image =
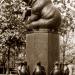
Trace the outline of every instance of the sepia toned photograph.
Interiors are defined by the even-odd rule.
[[[75,0],[0,0],[0,75],[75,75]]]

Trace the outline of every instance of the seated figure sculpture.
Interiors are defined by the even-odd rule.
[[[51,0],[24,0],[30,7],[31,5],[31,14],[28,18],[27,22],[26,23],[26,27],[27,29],[31,29],[44,28],[42,29],[46,28],[49,29],[54,28],[52,29],[58,28],[61,22],[61,16],[59,10],[55,7],[53,6]]]

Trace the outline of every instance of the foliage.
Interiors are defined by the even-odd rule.
[[[0,14],[0,52],[4,55],[2,56],[6,58],[8,56],[7,53],[8,49],[7,51],[8,47],[10,47],[11,54],[14,54],[14,52],[18,53],[19,52],[20,54],[20,51],[17,50],[21,50],[21,47],[24,46],[25,46],[25,26],[23,21],[22,23],[22,14],[18,14],[18,15],[13,13],[17,10],[23,11],[24,9],[23,10],[24,3],[20,0],[2,0],[0,3],[1,6],[0,7],[1,8],[0,11],[1,11]],[[11,48],[13,48],[13,52],[12,49]]]
[[[73,11],[75,10],[74,7],[75,6],[70,6],[74,3],[70,2],[72,1],[68,2],[65,0],[65,3],[62,3],[60,0],[53,3],[55,4],[53,5],[57,6],[57,7],[59,10],[61,14],[62,20],[59,30],[60,38],[61,39],[60,44],[60,55],[63,55],[61,56],[63,61],[64,58],[65,61],[69,61],[70,59],[69,60],[68,55],[72,60],[73,57],[72,55],[74,51],[75,54],[74,49],[75,44],[73,42],[74,37],[73,36],[75,28],[74,16]],[[73,9],[73,10],[72,11],[72,9]]]

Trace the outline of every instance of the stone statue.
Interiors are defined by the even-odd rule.
[[[49,29],[54,28],[52,29],[58,28],[61,22],[61,17],[60,13],[57,8],[55,8],[52,4],[51,0],[24,0],[30,7],[31,5],[31,15],[29,16],[27,21],[26,22],[26,28],[29,29],[35,29],[40,28],[44,29],[45,28]]]

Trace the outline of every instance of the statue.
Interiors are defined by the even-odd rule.
[[[31,14],[28,18],[26,22],[26,27],[27,29],[31,29],[44,28],[42,29],[46,28],[49,29],[54,28],[52,29],[58,28],[61,22],[61,16],[59,10],[53,6],[51,0],[24,0],[30,7],[31,5]]]
[[[26,50],[28,62],[30,65],[30,69],[32,74],[33,65],[34,66],[37,61],[37,60],[41,60],[41,61],[45,68],[46,72],[47,75],[49,71],[50,72],[53,66],[53,63],[57,60],[59,60],[59,36],[56,30],[57,30],[60,25],[61,21],[61,16],[59,10],[53,6],[51,0],[24,0],[31,9],[27,8],[26,10],[28,10],[26,14],[26,11],[24,16],[25,16],[24,20],[25,18],[26,27],[29,33],[26,34],[26,39],[27,41],[26,46]],[[30,12],[30,16],[27,14],[29,14],[28,11]],[[30,31],[31,30],[33,31]]]

